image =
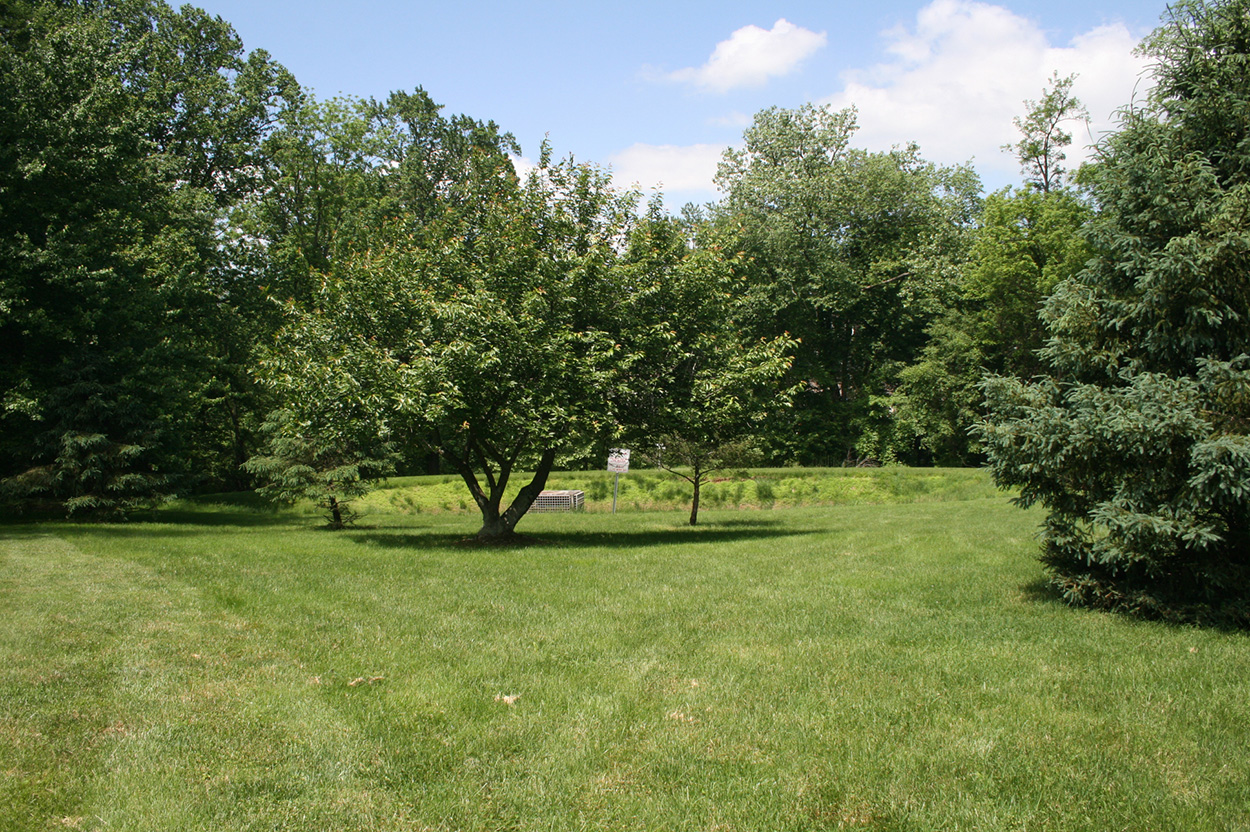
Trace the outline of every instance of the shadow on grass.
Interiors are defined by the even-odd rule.
[[[50,533],[63,534],[86,534],[119,537],[145,537],[155,535],[197,535],[214,528],[281,527],[288,529],[305,524],[310,529],[316,529],[319,524],[313,517],[274,510],[238,511],[227,511],[195,509],[158,509],[136,511],[124,520],[104,520],[82,517],[56,517],[16,519],[0,523],[0,535],[5,537],[42,535]]]
[[[311,526],[317,526],[317,520],[311,516],[288,513],[280,510],[244,510],[164,509],[135,515],[129,522],[117,526],[163,524],[199,527],[241,526],[246,527],[269,526],[288,526],[306,521]]]
[[[1041,605],[1063,607],[1075,613],[1082,612],[1094,615],[1106,615],[1135,624],[1160,624],[1175,629],[1205,629],[1250,637],[1250,614],[1245,603],[1236,599],[1222,606],[1214,606],[1198,604],[1181,605],[1165,610],[1132,609],[1125,606],[1104,606],[1072,604],[1064,598],[1061,588],[1045,578],[1037,578],[1021,587],[1021,594],[1026,601]]]
[[[439,530],[427,530],[406,528],[361,530],[348,530],[343,533],[354,541],[383,547],[410,549],[453,546],[480,545],[484,548],[641,548],[686,543],[721,543],[803,536],[824,531],[816,528],[798,528],[777,519],[734,518],[714,521],[697,526],[677,526],[666,528],[600,530],[545,530],[534,535],[519,535],[515,542],[496,544],[477,544],[471,536]]]
[[[429,527],[391,524],[387,515],[367,519],[340,531],[331,530],[318,516],[263,505],[197,500],[191,505],[136,511],[126,521],[112,522],[60,518],[13,524],[7,530],[0,524],[0,536],[37,536],[49,533],[72,536],[87,535],[120,539],[159,536],[191,537],[216,530],[246,529],[321,533],[357,543],[394,549],[469,548],[541,548],[552,549],[601,548],[627,549],[687,543],[720,543],[787,538],[825,532],[829,529],[797,527],[785,519],[758,515],[709,519],[694,527],[676,522],[672,525],[658,524],[643,528],[628,526],[623,528],[520,531],[517,540],[494,545],[477,543],[473,536],[478,519],[466,515],[463,525]]]
[[[0,529],[17,526],[30,529],[75,528],[98,530],[115,530],[159,524],[196,527],[215,526],[253,526],[286,525],[307,519],[315,524],[315,516],[294,511],[287,507],[274,504],[254,492],[242,492],[235,494],[211,494],[186,497],[153,507],[131,509],[123,516],[95,514],[84,512],[68,516],[63,508],[21,511],[0,511]]]
[[[1025,600],[1033,603],[1068,606],[1064,600],[1060,589],[1047,579],[1043,577],[1038,577],[1020,587],[1022,596]]]

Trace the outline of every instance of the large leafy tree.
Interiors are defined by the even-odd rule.
[[[917,362],[899,371],[900,386],[885,400],[894,414],[890,435],[892,456],[909,461],[959,465],[979,461],[979,448],[971,428],[985,416],[980,383],[985,373],[1030,377],[1043,370],[1038,353],[1047,337],[1040,313],[1043,302],[1059,283],[1081,270],[1091,251],[1080,231],[1093,210],[1067,183],[1068,177],[1062,165],[1073,136],[1063,129],[1064,122],[1087,119],[1083,105],[1070,92],[1076,76],[1061,78],[1056,74],[1040,101],[1025,101],[1029,113],[1014,121],[1021,133],[1020,141],[1003,149],[1016,155],[1027,182],[1022,190],[1006,189],[986,197],[971,243],[962,281],[950,305],[929,325],[928,338]]]
[[[923,344],[925,326],[946,303],[957,282],[966,236],[978,207],[979,181],[968,168],[941,168],[924,161],[914,145],[878,154],[850,147],[856,127],[856,113],[806,105],[794,110],[771,108],[757,114],[741,149],[726,151],[716,179],[726,197],[717,209],[719,223],[736,231],[738,247],[748,256],[755,335],[779,335],[787,332],[801,341],[791,378],[806,385],[795,401],[794,418],[773,437],[780,455],[806,462],[836,463],[855,455],[871,412],[871,396],[889,391],[901,366],[912,361]]]
[[[1046,506],[1042,556],[1066,598],[1073,602],[1160,614],[1250,621],[1250,423],[1250,216],[1250,1],[1204,2],[1178,2],[1142,48],[1156,60],[1157,85],[1147,106],[1124,111],[1120,131],[1105,142],[1089,181],[1099,211],[1089,228],[1095,257],[1084,271],[1057,287],[1044,312],[1051,336],[1044,353],[1051,377],[1029,383],[999,376],[985,385],[991,416],[981,432],[999,483],[1020,488],[1020,502]]]
[[[415,235],[446,211],[463,211],[458,184],[469,176],[474,156],[495,157],[519,150],[514,139],[491,122],[482,122],[463,115],[447,116],[421,87],[411,92],[394,92],[385,100],[342,98],[319,101],[304,93],[278,114],[276,126],[263,142],[264,164],[258,174],[263,185],[235,209],[230,220],[244,242],[253,243],[251,262],[266,296],[306,303],[319,293],[319,278],[350,253],[369,247],[375,231],[401,223]]]
[[[119,511],[185,483],[215,366],[207,346],[216,338],[223,260],[218,231],[219,213],[251,188],[259,141],[289,76],[260,52],[246,56],[229,25],[188,6],[177,12],[158,0],[127,0],[112,4],[35,2],[7,7],[0,34],[0,335],[0,475],[10,496],[48,500],[74,510]]]
[[[614,426],[613,367],[622,359],[614,331],[622,285],[616,280],[615,261],[633,217],[634,198],[611,190],[606,174],[570,161],[553,163],[545,151],[541,165],[521,184],[504,153],[470,153],[463,174],[448,182],[447,209],[414,232],[402,216],[376,243],[345,260],[331,274],[336,301],[299,313],[317,324],[300,326],[300,332],[319,333],[351,347],[337,356],[356,376],[377,379],[375,390],[386,390],[388,422],[406,444],[433,450],[464,482],[483,517],[479,540],[506,541],[542,489],[560,454],[577,446],[587,435],[609,436]],[[316,366],[291,349],[283,373]],[[518,470],[532,473],[519,491],[509,488]]]
[[[261,479],[264,493],[284,501],[308,497],[326,506],[332,527],[343,527],[347,501],[366,492],[374,480],[392,470],[405,446],[392,431],[394,397],[387,392],[388,362],[378,360],[377,345],[394,346],[407,336],[413,320],[417,273],[406,273],[391,287],[377,283],[391,279],[370,267],[380,252],[417,252],[447,244],[446,236],[479,234],[483,200],[492,199],[492,190],[515,185],[508,154],[516,143],[494,126],[462,116],[445,117],[423,90],[394,94],[387,100],[336,99],[321,103],[306,97],[281,114],[280,126],[267,140],[266,188],[233,214],[266,299],[283,301],[260,305],[277,337],[257,340],[255,376],[272,395],[262,451],[247,462],[246,468]]]
[[[255,457],[244,468],[261,479],[267,493],[286,499],[304,495],[329,504],[340,502],[343,488],[361,489],[390,465],[389,451],[358,440],[373,414],[347,402],[331,403],[324,398],[325,389],[338,389],[355,402],[350,367],[335,362],[343,347],[330,345],[324,355],[311,348],[318,340],[300,332],[305,323],[292,314],[346,302],[331,279],[354,254],[400,236],[422,237],[469,209],[462,183],[482,158],[502,164],[516,142],[493,124],[462,116],[446,116],[421,88],[393,94],[386,100],[339,98],[321,102],[302,94],[279,114],[276,127],[265,140],[262,187],[230,213],[239,278],[233,282],[229,301],[249,325],[238,342],[244,360],[234,366],[246,371],[232,385],[261,413],[269,413]],[[360,480],[345,467],[345,459],[359,468]],[[341,447],[335,437],[356,437]]]

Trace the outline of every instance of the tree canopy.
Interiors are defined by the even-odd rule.
[[[0,451],[0,476],[7,494],[59,502],[73,511],[113,512],[193,482],[189,463],[204,440],[200,415],[212,406],[204,391],[213,385],[212,343],[224,262],[216,231],[221,209],[248,192],[257,146],[278,103],[294,82],[261,51],[245,55],[230,25],[188,6],[177,12],[162,3],[129,0],[119,3],[31,3],[10,8],[0,32],[0,256],[4,277],[0,295]]]
[[[717,212],[718,222],[736,235],[736,244],[751,260],[747,272],[753,313],[750,325],[758,336],[790,335],[802,341],[791,371],[792,380],[806,385],[795,398],[794,417],[773,437],[779,452],[803,462],[833,464],[871,454],[857,442],[870,419],[870,397],[896,384],[895,371],[913,359],[923,343],[925,328],[953,290],[978,205],[979,181],[969,168],[943,168],[924,161],[915,145],[879,154],[851,147],[857,113],[805,105],[792,111],[772,107],[759,113],[745,135],[745,147],[726,151],[716,180],[727,196]]]
[[[918,360],[899,371],[900,385],[886,401],[895,409],[891,449],[897,459],[930,458],[938,464],[962,465],[981,461],[981,449],[971,429],[985,416],[980,382],[986,372],[1028,379],[1046,369],[1038,354],[1049,337],[1039,314],[1046,299],[1062,281],[1078,272],[1092,253],[1081,232],[1093,210],[1073,190],[1063,187],[1047,192],[1032,188],[1002,191],[986,197],[978,227],[972,233],[968,258],[955,299],[931,324]]]

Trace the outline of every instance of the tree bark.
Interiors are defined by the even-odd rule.
[[[488,504],[482,507],[483,524],[476,535],[476,539],[483,542],[495,542],[503,539],[511,535],[512,529],[506,523],[498,508],[498,503]]]
[[[702,473],[696,465],[693,470],[693,474],[691,481],[693,485],[693,494],[691,511],[689,525],[693,526],[697,525],[698,513],[699,508]]]
[[[230,480],[235,490],[245,490],[249,484],[249,480],[244,474],[244,465],[250,456],[241,421],[238,403],[233,396],[227,396],[226,405],[230,423],[232,436],[231,440],[234,464]]]

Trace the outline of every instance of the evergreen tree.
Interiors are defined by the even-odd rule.
[[[1158,83],[1147,106],[1124,111],[1120,131],[1105,142],[1088,181],[1099,211],[1088,232],[1095,256],[1085,270],[1056,288],[1043,313],[1051,336],[1042,354],[1051,376],[1031,383],[998,376],[985,384],[990,417],[980,431],[999,484],[1019,487],[1021,504],[1041,503],[1048,511],[1042,534],[1044,560],[1065,597],[1072,602],[1159,615],[1250,622],[1250,106],[1250,0],[1185,0],[1172,7],[1142,49],[1155,59]]]

